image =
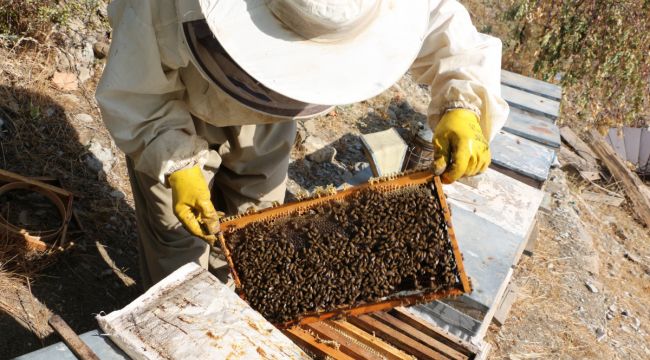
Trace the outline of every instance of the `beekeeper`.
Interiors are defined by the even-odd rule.
[[[213,243],[219,216],[215,207],[231,214],[254,206],[263,207],[284,199],[290,151],[296,132],[296,121],[328,112],[332,106],[362,101],[384,92],[409,70],[418,82],[432,86],[428,114],[436,152],[434,170],[447,183],[485,171],[490,162],[489,141],[505,121],[508,109],[500,95],[501,42],[497,39],[477,32],[465,8],[456,0],[115,0],[108,6],[113,35],[109,58],[96,94],[106,126],[126,156],[136,209],[141,269],[144,284],[147,288],[189,261],[207,266],[209,247],[203,240]]]

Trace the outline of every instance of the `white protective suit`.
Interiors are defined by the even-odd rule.
[[[203,76],[193,62],[177,12],[176,1],[198,1],[194,0],[115,0],[108,6],[113,35],[109,58],[96,94],[105,123],[118,146],[129,158],[132,180],[138,213],[141,252],[145,253],[141,261],[150,261],[155,257],[168,257],[155,265],[149,264],[149,278],[144,282],[155,282],[188,261],[197,261],[203,264],[207,247],[195,238],[190,241],[171,211],[163,209],[171,204],[171,196],[165,186],[166,176],[172,172],[192,165],[212,163],[212,168],[218,169],[224,156],[228,156],[234,140],[252,147],[252,152],[230,161],[230,169],[243,169],[255,159],[257,141],[267,148],[278,135],[283,148],[266,149],[261,154],[275,152],[263,162],[257,178],[275,178],[272,189],[264,190],[263,184],[256,182],[255,189],[261,197],[273,191],[276,201],[282,201],[284,187],[278,185],[286,176],[286,168],[293,134],[276,135],[281,131],[273,131],[273,124],[283,124],[285,131],[296,131],[286,120],[258,113],[240,104]],[[478,113],[485,138],[491,140],[505,122],[509,108],[500,96],[501,40],[477,32],[466,9],[457,0],[403,0],[408,1],[429,1],[431,10],[429,31],[423,38],[421,52],[410,70],[417,82],[431,85],[431,101],[428,111],[432,130],[446,110],[453,108],[466,108]],[[260,124],[267,124],[266,137],[240,138]],[[235,177],[219,183],[228,190],[240,188]],[[193,247],[194,253],[175,261],[174,253]],[[253,201],[252,190],[233,206],[240,209],[245,201]],[[144,220],[152,214],[146,205],[158,207],[157,220]],[[219,144],[230,143],[230,147],[214,149],[215,141]],[[175,237],[185,237],[182,244],[173,243]],[[175,229],[175,236],[163,234],[170,229]],[[149,221],[148,230],[143,230],[141,223]],[[152,249],[146,243],[158,242]],[[271,177],[265,172],[279,171]],[[153,197],[148,201],[136,199]],[[279,166],[270,166],[275,160]]]
[[[136,169],[164,183],[165,176],[191,162],[203,163],[208,144],[196,136],[192,115],[215,126],[223,126],[272,123],[280,120],[257,113],[239,104],[203,77],[192,62],[176,12],[175,1],[193,1],[189,0],[113,0],[108,11],[114,31],[109,60],[96,93],[105,123],[120,148],[135,161]],[[429,108],[430,124],[433,129],[441,115],[449,108],[468,108],[479,113],[484,134],[488,140],[501,128],[507,118],[507,106],[500,96],[501,41],[497,39],[477,32],[465,8],[455,0],[430,0],[431,16],[429,34],[424,40],[420,55],[410,71],[418,82],[431,85],[432,99]]]

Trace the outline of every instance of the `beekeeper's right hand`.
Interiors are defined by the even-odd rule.
[[[208,186],[199,166],[195,166],[190,168],[179,170],[171,174],[168,179],[172,192],[173,209],[174,213],[186,229],[192,234],[203,239],[213,246],[216,239],[215,235],[219,230],[219,220],[220,214],[215,209],[211,201],[211,194]]]

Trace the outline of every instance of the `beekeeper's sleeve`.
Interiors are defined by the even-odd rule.
[[[478,32],[472,23],[468,11],[457,0],[430,0],[431,12],[428,34],[418,57],[410,70],[417,82],[431,85],[432,96],[428,111],[430,125],[433,130],[441,117],[448,109],[463,108],[471,110],[479,115],[482,129],[486,138],[491,140],[504,124],[508,114],[508,104],[501,98],[500,83],[502,43],[499,39]]]
[[[203,166],[208,154],[206,141],[197,136],[192,118],[183,99],[185,87],[179,77],[178,64],[183,62],[178,53],[159,44],[180,44],[179,39],[159,39],[160,36],[178,36],[177,22],[161,23],[154,28],[151,13],[161,16],[158,12],[166,10],[150,1],[133,1],[115,0],[109,6],[109,16],[113,29],[113,38],[106,69],[95,93],[106,125],[119,148],[134,161],[136,170],[146,174],[164,184],[168,175],[176,170],[194,165]],[[175,14],[169,14],[170,19],[175,18]]]

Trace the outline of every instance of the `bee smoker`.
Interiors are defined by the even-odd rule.
[[[415,169],[427,168],[431,166],[434,158],[433,137],[433,132],[427,124],[418,123],[414,130],[407,150],[407,154],[404,163],[403,171]]]

